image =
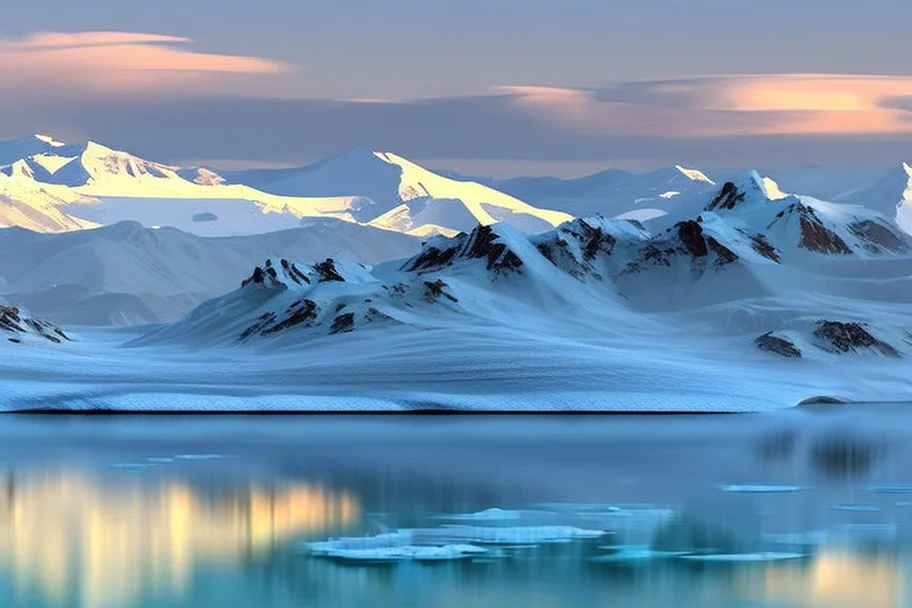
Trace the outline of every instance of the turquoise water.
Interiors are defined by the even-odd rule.
[[[125,608],[363,606],[459,607],[464,606],[888,607],[912,605],[909,543],[912,517],[911,417],[901,407],[761,416],[451,417],[284,417],[0,417],[0,606],[16,608]],[[471,545],[478,551],[454,560],[385,559],[354,553],[321,554],[307,543],[342,537],[369,538],[415,528],[413,546]],[[406,544],[400,541],[357,541],[383,545]]]

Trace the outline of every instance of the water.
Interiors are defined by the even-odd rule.
[[[0,606],[16,608],[116,608],[412,606],[422,608],[528,606],[720,607],[912,607],[912,461],[909,450],[912,416],[899,406],[764,416],[394,417],[0,417]],[[478,551],[457,560],[425,561],[349,551],[353,543],[421,554],[428,546],[471,545]],[[360,537],[349,546],[307,544],[341,537]]]

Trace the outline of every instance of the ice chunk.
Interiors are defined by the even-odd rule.
[[[794,560],[806,559],[811,557],[809,554],[788,552],[758,552],[754,553],[722,554],[683,555],[678,558],[692,561],[715,562],[745,563],[754,562],[770,562]]]
[[[912,494],[912,485],[894,484],[890,484],[886,485],[869,486],[867,490],[872,492],[886,494]]]
[[[608,554],[590,558],[589,561],[607,563],[629,563],[679,557],[691,553],[684,551],[667,551],[655,550],[646,545],[616,545],[603,547],[613,551]]]
[[[868,504],[861,504],[843,503],[843,504],[832,505],[832,509],[837,511],[856,512],[880,512],[880,507]]]
[[[807,490],[807,486],[787,485],[748,484],[733,484],[729,485],[723,485],[719,487],[723,492],[732,493],[793,493]]]
[[[337,559],[356,561],[371,562],[424,561],[438,561],[464,559],[485,553],[485,548],[461,544],[459,545],[429,546],[415,546],[409,545],[394,547],[367,549],[338,549],[328,552],[325,556]]]

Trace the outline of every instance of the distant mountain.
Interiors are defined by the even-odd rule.
[[[534,207],[519,199],[479,183],[450,178],[428,170],[396,154],[359,148],[314,164],[296,169],[266,170],[229,173],[228,178],[235,183],[246,183],[269,193],[285,196],[320,197],[354,197],[360,202],[351,209],[352,216],[359,221],[385,228],[421,236],[437,233],[454,234],[481,224],[504,222],[532,232],[551,228],[571,218],[566,214]]]
[[[526,201],[533,205],[545,203],[551,200],[590,198],[603,196],[614,188],[629,181],[634,178],[634,174],[617,169],[608,169],[597,173],[577,178],[563,179],[545,176],[539,177],[519,177],[499,180],[489,179],[483,181],[486,185]]]
[[[520,178],[487,182],[493,187],[513,194],[536,205],[557,209],[577,217],[586,217],[598,214],[608,217],[621,216],[632,219],[645,220],[664,215],[667,209],[674,207],[676,197],[684,195],[706,194],[716,183],[702,172],[675,165],[638,175],[612,169],[592,175],[573,179],[543,178]]]
[[[301,169],[245,172],[225,176],[206,168],[185,168],[154,162],[92,142],[70,146],[38,136],[1,145],[8,163],[0,168],[0,172],[32,183],[14,198],[17,208],[28,208],[29,222],[10,212],[7,223],[39,230],[65,230],[94,225],[108,225],[127,220],[138,221],[148,227],[169,226],[206,236],[255,234],[296,227],[309,218],[334,218],[418,236],[456,233],[479,225],[502,221],[530,231],[549,229],[571,217],[563,213],[539,208],[480,184],[447,179],[396,155],[359,149]],[[52,198],[34,193],[53,186],[59,191]]]
[[[43,158],[47,157],[60,158],[72,158],[78,155],[79,147],[60,142],[47,135],[33,135],[25,138],[5,141],[0,141],[0,166],[8,165],[20,160],[36,156]]]
[[[4,168],[0,173],[0,227],[17,226],[41,232],[58,232],[95,227],[95,223],[69,214],[66,210],[69,205],[98,203],[96,199],[82,195],[68,188],[35,180],[33,167],[24,161],[20,160]]]
[[[851,202],[874,210],[896,221],[907,232],[912,234],[912,164],[904,162],[893,168],[884,176],[872,184],[848,192],[835,199],[840,202]]]
[[[0,258],[7,261],[0,269],[0,291],[6,298],[58,323],[69,325],[129,325],[173,320],[197,304],[231,289],[238,277],[255,263],[270,255],[278,255],[300,260],[319,260],[328,256],[357,259],[372,264],[409,255],[419,247],[419,240],[409,236],[335,220],[324,220],[311,226],[261,235],[220,238],[203,238],[171,228],[147,229],[134,222],[126,222],[102,228],[61,234],[39,234],[16,228],[0,230]]]
[[[254,268],[233,292],[200,305],[188,315],[137,340],[134,346],[159,347],[177,344],[198,349],[257,349],[256,353],[320,353],[320,358],[295,366],[295,379],[317,391],[342,391],[357,402],[367,390],[373,398],[471,408],[483,402],[509,409],[518,398],[526,408],[599,408],[609,399],[611,408],[734,409],[778,401],[792,403],[820,395],[854,399],[912,398],[904,357],[912,356],[907,304],[912,295],[912,240],[881,214],[865,209],[783,194],[774,182],[754,172],[712,189],[695,215],[652,233],[635,220],[580,219],[531,237],[507,225],[481,226],[452,238],[434,236],[411,259],[373,269],[332,259],[310,265],[275,256]],[[844,365],[852,374],[833,373]]]

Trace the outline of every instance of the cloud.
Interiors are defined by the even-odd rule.
[[[502,87],[495,92],[513,96],[516,109],[573,130],[619,134],[660,135],[668,137],[722,137],[737,135],[889,135],[912,133],[908,109],[912,99],[912,76],[866,76],[860,75],[773,74],[722,76],[622,84],[600,89],[579,89],[536,87]]]
[[[600,163],[637,169],[680,162],[708,168],[801,163],[852,164],[890,163],[908,157],[912,148],[912,78],[895,76],[783,75],[725,76],[624,83],[596,88],[536,87],[522,86],[502,87],[484,94],[434,99],[393,100],[375,99],[347,100],[296,99],[226,94],[209,72],[191,73],[193,82],[181,88],[158,86],[169,94],[156,96],[145,79],[135,95],[122,88],[117,95],[75,96],[30,93],[26,104],[0,95],[0,138],[47,131],[63,141],[90,138],[164,162],[218,158],[241,164],[272,163],[299,164],[362,145],[399,152],[420,161],[461,159],[476,167],[482,160],[540,166],[555,162],[566,173],[573,162],[590,168]],[[196,55],[174,47],[174,42],[110,34],[85,36],[76,40],[33,37],[31,46],[77,49],[151,47]],[[206,87],[191,88],[200,79]],[[213,63],[196,58],[211,69]]]
[[[61,94],[76,93],[93,96],[117,96],[163,92],[163,87],[171,88],[169,93],[211,91],[227,76],[249,74],[276,74],[284,71],[289,67],[279,62],[254,57],[201,53],[182,47],[194,41],[183,37],[127,32],[92,32],[64,33],[48,32],[35,34],[19,40],[0,40],[0,79],[4,84],[4,92],[21,100],[37,92]]]

